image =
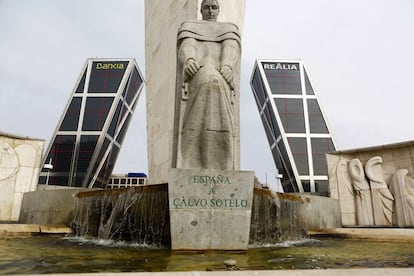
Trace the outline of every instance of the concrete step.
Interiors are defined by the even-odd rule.
[[[310,229],[307,233],[311,236],[327,236],[340,238],[357,239],[377,240],[388,241],[414,242],[414,228],[330,228],[328,229]]]
[[[11,224],[0,224],[0,237],[15,236],[23,235],[40,234],[67,234],[72,233],[71,229],[64,225],[55,225],[23,224],[17,224],[13,223]]]

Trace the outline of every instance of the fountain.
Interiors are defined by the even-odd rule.
[[[170,239],[168,208],[167,185],[150,185],[146,186],[121,189],[80,192],[75,194],[75,215],[71,226],[76,236],[81,237],[123,241],[140,244],[146,244],[158,247],[167,246]]]
[[[74,219],[71,225],[75,236],[92,239],[100,239],[150,245],[160,248],[171,248],[171,243],[168,192],[167,184],[166,184],[111,190],[83,191],[75,193],[75,210]],[[299,241],[307,238],[307,232],[309,228],[321,228],[314,225],[307,217],[315,215],[308,210],[312,210],[312,202],[326,199],[307,197],[291,194],[274,193],[267,189],[255,188],[252,207],[251,225],[249,231],[249,247],[261,247],[288,241]],[[335,226],[339,222],[333,221],[328,224]]]
[[[300,209],[304,203],[302,198],[298,196],[283,194],[272,194],[269,190],[255,189],[253,203],[251,228],[250,229],[250,245],[256,247],[264,246],[289,241],[298,241],[307,238],[307,233],[308,227],[300,215]]]
[[[314,228],[335,228],[341,226],[341,213],[338,200],[308,195],[278,194],[266,189],[253,186],[253,172],[239,172],[239,85],[238,81],[240,36],[236,28],[230,24],[221,26],[218,31],[204,33],[193,26],[199,24],[192,21],[182,26],[179,33],[179,54],[182,58],[175,91],[164,97],[154,97],[154,75],[150,76],[147,93],[152,93],[148,98],[149,113],[166,106],[161,101],[177,102],[172,115],[170,107],[162,116],[149,114],[150,164],[150,174],[153,183],[168,183],[113,190],[91,190],[76,191],[74,198],[74,214],[65,213],[65,217],[74,217],[71,224],[75,237],[37,237],[16,240],[6,239],[0,241],[0,271],[6,273],[31,273],[157,271],[174,271],[238,269],[313,269],[371,267],[401,267],[414,266],[414,253],[411,245],[406,243],[394,244],[387,242],[347,241],[327,239],[308,239],[308,230]],[[229,54],[217,67],[204,64],[200,67],[195,57],[187,56],[196,45],[191,36],[197,36],[198,41],[207,41],[208,46],[218,50],[221,43],[235,51]],[[212,97],[220,103],[209,107],[214,114],[192,114],[191,106],[201,105],[191,94],[204,89],[213,94],[218,91],[228,98]],[[208,119],[217,115],[226,122],[218,126],[213,123],[208,128],[218,127],[213,133],[205,132],[194,141],[193,128],[210,123]],[[148,55],[162,53],[164,45],[176,44],[176,40],[163,43],[162,39],[148,39],[148,44],[155,47],[157,51],[148,50]],[[413,180],[406,177],[407,171],[400,171],[395,176],[395,186],[412,187]],[[161,130],[152,120],[160,121],[161,116],[174,118],[173,127]],[[174,28],[185,19],[181,14],[165,21]],[[33,218],[33,208],[26,201],[23,214],[28,221]],[[407,211],[400,207],[402,215],[396,219],[396,225],[405,225]],[[224,30],[224,39],[211,41],[210,33],[220,34]],[[67,195],[65,206],[59,202],[52,207],[64,208],[73,202]],[[385,182],[372,176],[373,185],[382,188]],[[214,9],[215,1],[205,0],[203,8]],[[160,5],[152,1],[146,1],[148,12]],[[44,191],[44,194],[69,194],[73,191]],[[165,148],[158,143],[163,140],[174,141]],[[215,23],[208,20],[202,24],[208,30]],[[175,9],[167,5],[169,10],[194,9],[189,5]],[[151,36],[164,36],[164,32],[146,32]],[[212,247],[210,241],[224,233]],[[350,216],[353,221],[364,216],[354,214]],[[379,172],[376,164],[372,164],[374,175]],[[155,66],[156,56],[146,65]],[[156,76],[163,75],[158,71],[147,70]],[[200,102],[210,102],[211,98],[205,97]],[[374,191],[378,199],[383,191]],[[159,86],[159,91],[166,92],[165,87]],[[203,20],[209,15],[204,10]],[[164,132],[172,136],[165,139]],[[345,188],[337,184],[337,190]],[[165,75],[175,77],[175,73]],[[201,247],[193,247],[197,242]],[[180,244],[175,243],[181,237]],[[195,122],[188,122],[191,117]],[[401,198],[404,193],[397,193]],[[61,212],[55,208],[53,212]]]

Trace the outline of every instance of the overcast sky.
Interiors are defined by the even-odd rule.
[[[302,59],[309,75],[313,86],[327,117],[338,150],[378,145],[414,140],[414,85],[414,0],[351,0],[343,1],[321,0],[247,0],[243,40],[241,92],[241,166],[243,170],[254,170],[261,181],[274,182],[275,168],[249,84],[251,73],[256,59]],[[43,139],[49,142],[83,65],[88,57],[108,58],[131,57],[136,59],[143,73],[145,72],[144,43],[144,0],[0,0],[0,131]],[[114,173],[147,172],[146,146],[145,94],[144,90],[120,154]]]

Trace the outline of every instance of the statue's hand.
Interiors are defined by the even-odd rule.
[[[233,77],[234,79],[233,71],[231,67],[227,65],[225,65],[220,68],[220,72],[223,77],[230,85],[231,86],[233,86]],[[233,88],[235,87],[230,87]]]
[[[196,61],[197,60],[191,59],[190,59],[185,63],[184,68],[184,72],[191,78],[193,78],[196,74],[199,71],[200,67]]]

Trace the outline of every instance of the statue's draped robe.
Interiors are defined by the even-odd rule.
[[[391,182],[390,189],[395,199],[395,209],[394,216],[395,224],[399,227],[405,227],[409,226],[414,227],[414,178],[406,176],[410,172],[406,169],[399,169],[393,176]]]
[[[382,157],[378,156],[373,156],[375,157],[370,158],[365,165],[365,171],[366,175],[370,181],[371,194],[373,210],[374,222],[376,226],[387,226],[392,225],[392,218],[394,203],[394,198],[383,178],[382,163]]]
[[[351,177],[354,193],[354,206],[353,206],[356,210],[357,225],[368,226],[374,226],[374,220],[372,202],[371,192],[369,184],[366,179],[364,170],[361,161],[357,158],[354,159],[350,160],[349,165],[349,173]]]
[[[235,114],[235,98],[239,91],[239,75],[241,46],[239,30],[234,24],[203,21],[188,21],[183,23],[178,32],[177,75],[177,92],[180,103],[179,108],[179,123],[177,167],[182,168],[196,168],[232,170],[236,169],[235,153],[238,145],[238,121],[239,114]],[[190,60],[195,60],[201,69],[192,78],[184,73],[184,64]],[[223,66],[231,67],[234,75],[233,81],[226,82],[219,70]]]

